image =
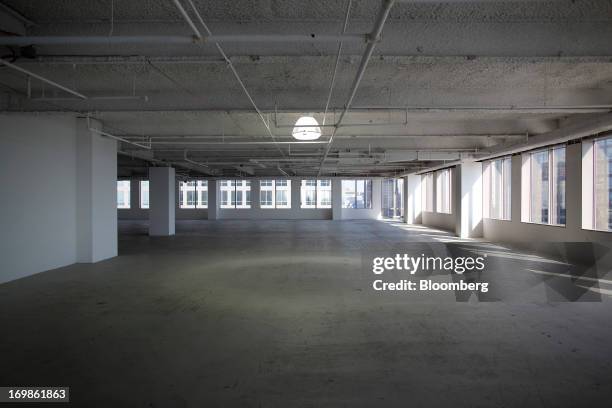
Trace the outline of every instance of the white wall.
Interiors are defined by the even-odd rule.
[[[77,171],[77,262],[95,262],[118,255],[116,192],[117,162],[117,141],[93,133],[89,130],[89,126],[101,129],[101,124],[96,121],[89,121],[84,118],[78,118],[76,126]]]
[[[36,115],[0,114],[0,182],[2,194],[0,201],[0,283],[33,274],[38,272],[71,264],[76,262],[77,247],[76,232],[77,228],[76,209],[77,198],[76,181],[76,119],[69,115]]]
[[[6,114],[0,114],[0,183],[2,194],[0,201],[0,282],[4,282],[75,263],[80,259],[91,262],[113,256],[117,253],[116,239],[116,150],[114,142],[92,135],[89,131],[80,134],[76,123],[81,120],[70,114]],[[86,143],[76,145],[79,135],[87,138]],[[87,211],[79,211],[79,205],[88,205]]]

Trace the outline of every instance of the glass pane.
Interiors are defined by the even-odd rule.
[[[235,180],[236,187],[236,191],[235,208],[241,208],[245,209],[251,207],[251,185],[250,180]]]
[[[220,186],[220,194],[221,198],[220,203],[220,208],[234,208],[235,204],[235,182],[231,180],[222,180]]]
[[[190,208],[195,208],[195,181],[181,181],[179,184],[179,208],[183,209]]]
[[[342,208],[356,208],[355,184],[355,180],[342,180]]]
[[[140,208],[143,209],[148,209],[149,207],[149,181],[147,180],[144,180],[140,181]]]
[[[543,151],[531,154],[531,222],[540,223],[549,223],[549,191],[550,187],[549,174],[549,151]]]
[[[189,191],[187,191],[187,206],[192,207],[196,206],[195,205],[196,198],[195,193],[197,193],[193,190]]]
[[[317,208],[331,208],[331,180],[328,179],[324,180],[318,180],[317,185]]]
[[[130,209],[130,180],[117,180],[117,208],[122,209]]]
[[[552,223],[554,224],[565,225],[566,221],[565,185],[566,184],[565,163],[565,148],[557,148],[552,151],[553,161],[553,186],[554,190],[553,203],[553,216]]]
[[[502,214],[500,218],[506,220],[511,220],[511,159],[512,158],[508,157],[503,160],[503,164],[502,168],[503,170],[502,185]]]
[[[594,206],[595,228],[601,230],[612,230],[612,138],[599,140],[594,143],[594,148],[595,152],[594,159]]]
[[[372,207],[372,180],[365,180],[365,203],[364,208],[371,209]]]
[[[314,179],[310,180],[302,180],[301,185],[301,208],[316,208],[316,197],[317,181]]]
[[[197,196],[196,208],[208,208],[208,184],[207,180],[198,180],[196,184],[196,198]]]

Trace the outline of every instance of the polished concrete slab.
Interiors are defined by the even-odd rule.
[[[102,407],[375,407],[438,406],[469,407],[555,407],[607,406],[612,396],[612,279],[601,270],[569,279],[570,267],[557,259],[550,259],[483,242],[458,240],[446,232],[380,221],[178,221],[176,237],[148,237],[146,222],[120,222],[120,257],[90,265],[74,265],[0,285],[1,385],[70,385],[73,406]],[[477,279],[490,282],[491,291],[481,295],[450,292],[378,292],[372,289],[374,276],[368,263],[372,255],[394,254],[487,253],[488,268]],[[427,277],[438,282],[451,282],[456,276],[434,272]],[[382,274],[389,281],[406,278],[401,272]]]

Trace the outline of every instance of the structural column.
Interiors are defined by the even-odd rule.
[[[256,210],[260,209],[260,180],[256,179],[252,179],[250,180],[251,184],[251,208]]]
[[[208,180],[208,220],[215,220],[219,218],[219,180]]]
[[[462,238],[473,238],[482,237],[483,232],[482,221],[483,214],[482,209],[483,204],[482,183],[482,164],[478,162],[465,162],[457,166],[456,179],[452,182],[458,182],[458,188],[455,188],[456,193],[452,200],[456,203],[453,207],[457,218],[457,235]]]
[[[291,182],[291,208],[294,210],[299,210],[301,207],[301,179],[292,179]]]
[[[117,145],[116,141],[101,136],[92,132],[90,128],[101,129],[101,124],[96,121],[78,117],[77,122],[76,145],[77,187],[77,262],[90,263],[117,256],[118,252],[117,235],[117,204],[116,200],[117,186]]]
[[[150,190],[149,195],[150,200],[149,219],[149,235],[154,236],[169,236],[175,234],[175,169],[171,167],[153,167],[149,169],[149,186]]]
[[[332,180],[332,220],[342,220],[342,180],[336,178]]]
[[[421,181],[421,176],[416,174],[410,174],[405,179],[404,186],[405,208],[405,222],[408,224],[422,224],[422,216],[421,214],[422,210]]]

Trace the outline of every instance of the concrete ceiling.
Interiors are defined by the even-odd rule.
[[[392,9],[349,112],[337,132],[321,174],[394,174],[421,168],[463,155],[484,152],[496,145],[518,143],[526,137],[552,131],[569,121],[604,114],[612,110],[612,0],[524,1],[441,1],[398,1]],[[75,111],[100,120],[108,133],[139,141],[152,142],[153,153],[125,143],[121,149],[134,156],[178,162],[186,157],[209,166],[190,168],[227,176],[241,171],[239,165],[254,166],[255,175],[278,174],[278,166],[292,174],[317,175],[327,144],[289,144],[292,125],[300,115],[309,114],[322,121],[338,46],[336,41],[227,42],[222,45],[280,144],[276,146],[245,94],[213,44],[159,44],[34,45],[35,57],[30,49],[0,45],[0,55],[12,63],[90,97],[82,101],[37,80],[31,80],[29,98],[26,74],[0,66],[0,109],[7,111]],[[0,0],[0,36],[187,36],[193,33],[171,0],[141,1],[93,0],[82,1]],[[214,35],[304,34],[337,35],[341,32],[347,1],[220,1],[193,1]],[[359,41],[344,42],[326,123],[334,126],[347,101],[366,43]],[[353,0],[347,33],[364,34],[371,32],[381,1]],[[122,172],[142,171],[144,165],[139,159],[121,159]],[[321,141],[327,141],[334,127],[325,127]]]

